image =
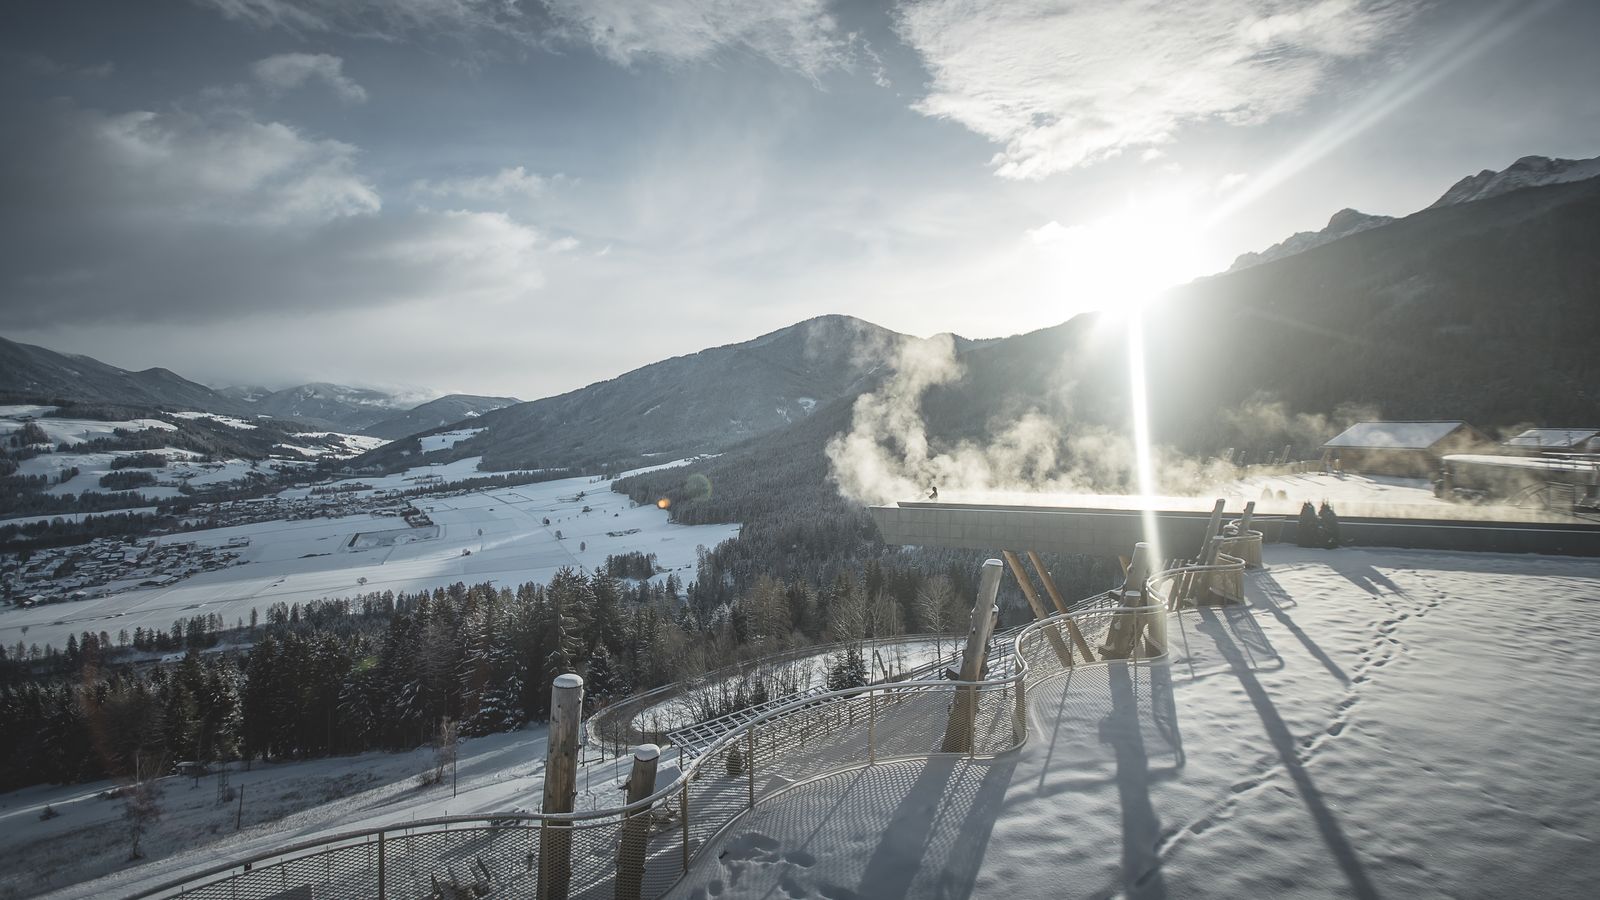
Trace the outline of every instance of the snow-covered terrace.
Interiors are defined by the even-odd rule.
[[[1031,689],[1028,736],[1022,749],[987,760],[944,757],[899,760],[830,773],[773,796],[722,832],[671,896],[825,898],[925,897],[1422,897],[1584,896],[1600,874],[1600,786],[1593,751],[1600,743],[1600,650],[1590,638],[1600,617],[1600,565],[1580,559],[1386,550],[1304,550],[1269,546],[1266,569],[1246,577],[1247,606],[1186,612],[1170,623],[1170,664],[1080,666]]]

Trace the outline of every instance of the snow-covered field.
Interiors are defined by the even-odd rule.
[[[240,551],[245,564],[197,575],[167,587],[122,590],[99,599],[0,612],[0,643],[64,644],[68,634],[170,627],[174,619],[216,612],[230,625],[278,602],[291,603],[387,590],[414,592],[460,582],[513,586],[526,582],[546,582],[561,567],[597,569],[608,555],[637,551],[656,554],[658,565],[688,577],[696,563],[698,546],[711,547],[738,534],[737,525],[684,526],[668,522],[668,514],[652,505],[635,507],[626,496],[609,491],[609,481],[580,477],[416,501],[437,526],[437,534],[422,540],[352,541],[359,534],[392,531],[405,525],[399,518],[368,515],[265,522],[164,536],[159,541],[222,547],[235,537],[249,537],[250,545]],[[472,458],[445,466],[424,467],[385,477],[359,480],[375,489],[414,489],[424,477],[457,480],[483,475]],[[304,496],[310,489],[284,491],[284,496]]]
[[[725,831],[674,896],[819,898],[936,897],[1565,897],[1591,896],[1600,872],[1600,766],[1600,646],[1590,638],[1600,623],[1600,562],[1569,558],[1381,550],[1300,550],[1273,546],[1266,570],[1248,577],[1250,608],[1187,614],[1171,634],[1177,659],[1169,666],[1093,666],[1065,674],[1033,690],[1029,741],[1020,751],[987,761],[940,759],[889,763],[823,777],[780,794]]]
[[[232,459],[210,462],[199,462],[200,455],[183,449],[169,447],[141,453],[158,453],[166,457],[168,464],[157,468],[124,469],[119,471],[147,472],[157,479],[157,485],[137,487],[132,491],[152,500],[169,499],[180,496],[179,485],[183,483],[199,488],[241,481],[254,472],[267,475],[307,468],[311,463],[282,460],[254,461]],[[114,470],[111,464],[120,457],[136,455],[136,451],[107,451],[90,453],[62,452],[44,454],[24,460],[19,465],[19,474],[34,476],[43,475],[54,481],[68,468],[77,468],[79,473],[63,482],[52,484],[45,492],[57,496],[90,492],[111,492],[99,484],[100,478]]]
[[[52,444],[77,444],[103,437],[112,437],[117,429],[132,431],[152,430],[177,431],[177,426],[159,419],[145,418],[122,421],[110,421],[64,418],[40,418],[32,420],[48,437]],[[0,437],[5,437],[23,428],[25,423],[16,417],[36,415],[35,410],[50,410],[54,407],[36,407],[11,406],[0,408],[0,413],[6,410],[12,411],[10,417],[0,416]]]
[[[243,802],[218,803],[216,776],[163,778],[159,787],[162,815],[141,841],[147,861],[133,868],[126,864],[129,843],[120,800],[101,799],[101,794],[118,786],[113,782],[31,788],[0,796],[0,897],[31,896],[55,889],[54,898],[120,896],[217,863],[324,836],[442,816],[538,810],[547,746],[547,726],[537,725],[518,731],[461,741],[454,776],[447,770],[442,784],[423,786],[419,777],[435,767],[431,747],[400,753],[372,753],[307,761],[257,765],[247,772],[236,767],[228,773],[230,787],[243,790]],[[594,756],[579,772],[578,809],[610,808],[623,802],[628,762]],[[663,784],[676,777],[676,761],[664,759],[659,776]],[[58,814],[48,821],[38,818],[47,804]]]
[[[56,496],[112,492],[99,484],[101,477],[115,470],[112,465],[118,458],[156,452],[168,460],[165,466],[125,470],[149,473],[158,483],[132,488],[132,492],[151,500],[167,500],[181,496],[180,485],[203,488],[245,481],[253,475],[273,476],[312,468],[319,458],[347,459],[388,443],[382,438],[331,432],[308,432],[294,436],[291,443],[276,444],[274,449],[290,458],[262,460],[224,459],[201,463],[201,454],[173,447],[142,451],[49,452],[21,461],[18,474],[49,477],[51,484],[45,491]],[[177,431],[177,426],[161,419],[148,418],[119,421],[55,418],[35,418],[56,408],[33,405],[0,406],[0,440],[31,423],[40,427],[50,439],[51,446],[76,446],[90,440],[112,437],[115,431]],[[238,429],[255,430],[258,425],[233,417],[195,412],[163,413],[175,419],[206,419]],[[68,470],[77,469],[77,474],[61,482],[60,477]]]
[[[426,453],[449,448],[462,441],[468,439],[484,430],[483,428],[469,428],[467,429],[459,429],[421,437],[419,441],[422,452]]]

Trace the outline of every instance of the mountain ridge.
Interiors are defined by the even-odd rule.
[[[441,460],[483,456],[485,469],[596,466],[714,453],[735,443],[809,417],[814,410],[846,392],[863,377],[887,364],[904,341],[920,341],[858,318],[835,314],[815,317],[744,341],[717,346],[651,363],[582,388],[500,409],[435,429],[470,427],[480,432],[428,457]],[[394,468],[413,463],[421,448],[409,439],[374,451],[352,461],[351,465]]]
[[[1525,155],[1501,171],[1486,169],[1458,180],[1431,204],[1418,212],[1489,199],[1517,190],[1561,184],[1600,177],[1600,157],[1578,160]],[[1351,208],[1345,208],[1334,214],[1323,229],[1313,232],[1298,232],[1262,251],[1241,253],[1226,272],[1232,272],[1278,260],[1364,231],[1399,221],[1396,217],[1363,213]]]

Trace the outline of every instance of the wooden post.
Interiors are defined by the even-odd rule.
[[[386,870],[385,847],[385,832],[381,831],[378,833],[377,848],[378,858],[377,873],[377,888],[378,900],[386,900]]]
[[[1199,553],[1202,557],[1207,551],[1211,537],[1218,534],[1225,504],[1225,499],[1216,499],[1205,534],[1201,541]]]
[[[617,900],[640,900],[650,823],[650,808],[644,807],[627,814],[622,826],[614,895]],[[656,744],[643,744],[635,749],[632,767],[626,786],[626,804],[631,805],[645,799],[654,793],[660,750]]]
[[[1037,620],[1042,621],[1049,618],[1050,614],[1043,605],[1030,579],[1015,552],[1008,550],[1001,552],[1019,585]],[[1042,629],[1055,651],[1062,666],[1069,667],[1073,665],[1071,651],[1063,639],[1058,628],[1047,627]]]
[[[1250,529],[1256,504],[1256,501],[1250,501],[1246,505],[1239,523],[1239,533],[1241,537],[1248,536]]]
[[[998,591],[1003,565],[997,558],[984,561],[980,574],[978,593],[971,616],[971,626],[962,659],[960,681],[975,682],[981,678],[986,650],[995,622],[997,611],[994,601]],[[974,742],[974,731],[977,709],[976,688],[965,687],[957,689],[941,748],[942,752],[955,753],[971,752]]]
[[[755,787],[754,783],[755,763],[755,730],[753,726],[747,730],[747,745],[745,765],[747,780],[748,808],[753,809],[755,802]]]
[[[553,680],[542,813],[572,813],[575,804],[577,755],[584,682],[576,673],[564,673]],[[564,900],[568,897],[571,877],[571,831],[569,822],[551,821],[543,831],[539,880],[539,900]]]
[[[680,797],[680,815],[682,831],[682,869],[684,873],[688,872],[691,857],[690,846],[688,789],[688,782],[686,779]]]
[[[1057,610],[1064,616],[1068,613],[1067,606],[1060,592],[1037,552],[1028,550],[1028,557]],[[1096,659],[1076,623],[1068,617],[1064,622],[1073,644],[1084,657],[1086,661],[1092,662]]]
[[[1118,612],[1113,619],[1101,652],[1104,659],[1121,659],[1134,655],[1140,635],[1150,620],[1143,609],[1149,602],[1145,588],[1151,567],[1151,549],[1148,543],[1140,542],[1135,545],[1135,549],[1124,584],[1120,592],[1121,605],[1124,610],[1140,609],[1140,612]]]
[[[876,718],[875,711],[876,702],[875,704],[876,691],[868,692],[869,706],[868,743],[868,754],[869,764],[875,763],[875,722]]]

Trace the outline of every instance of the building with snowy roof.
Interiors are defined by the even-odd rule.
[[[1353,425],[1323,445],[1326,458],[1338,461],[1344,470],[1362,473],[1415,477],[1429,477],[1439,470],[1443,455],[1464,453],[1490,446],[1492,442],[1482,433],[1467,423],[1459,420],[1384,422],[1364,422]]]
[[[1560,454],[1581,453],[1600,453],[1600,428],[1588,427],[1543,427],[1527,429],[1503,443],[1506,449],[1519,454],[1530,455],[1552,453]]]

